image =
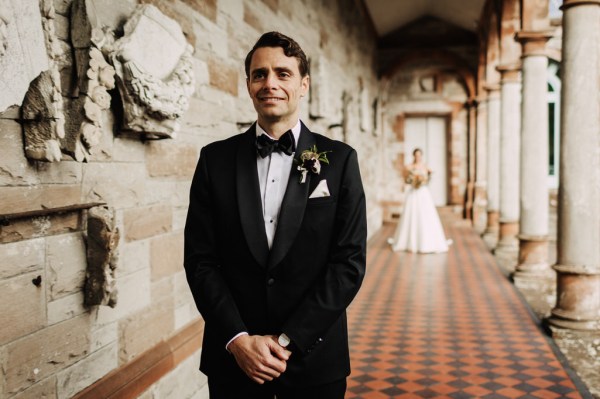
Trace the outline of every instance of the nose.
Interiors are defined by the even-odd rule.
[[[276,83],[275,74],[273,73],[268,73],[264,81],[264,84],[263,89],[272,89],[276,87]]]

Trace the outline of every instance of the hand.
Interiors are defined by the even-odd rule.
[[[235,358],[238,365],[251,379],[259,384],[278,378],[286,369],[287,361],[292,353],[278,344],[276,336],[242,335],[229,344],[228,348]]]

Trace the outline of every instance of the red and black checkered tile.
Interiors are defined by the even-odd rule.
[[[590,394],[555,351],[513,286],[500,272],[485,245],[468,224],[458,219],[444,218],[447,234],[454,242],[448,253],[420,255],[407,253],[393,253],[386,241],[393,233],[394,225],[386,225],[369,243],[367,274],[362,288],[349,310],[350,340],[352,367],[346,398],[451,398],[520,399],[591,398]]]

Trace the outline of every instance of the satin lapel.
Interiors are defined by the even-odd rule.
[[[254,143],[256,138],[255,125],[248,130],[240,141],[237,151],[236,179],[237,193],[237,199],[242,228],[250,250],[258,263],[264,267],[266,266],[269,255],[269,251],[262,213],[262,202],[260,196],[260,189],[256,161],[256,151]]]
[[[302,222],[309,193],[311,174],[308,174],[305,183],[300,184],[301,173],[297,169],[296,163],[294,161],[284,197],[282,203],[276,232],[268,261],[268,268],[274,267],[282,260],[292,246]],[[294,158],[298,159],[302,151],[309,149],[315,144],[315,137],[303,123],[302,128]]]

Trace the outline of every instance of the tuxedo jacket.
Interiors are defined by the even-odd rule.
[[[255,124],[247,132],[204,146],[192,183],[185,232],[184,266],[192,294],[205,323],[200,369],[215,381],[234,382],[240,378],[247,378],[225,346],[230,339],[240,332],[263,335],[286,333],[292,341],[292,354],[278,383],[289,385],[318,385],[344,378],[350,373],[346,310],[361,285],[365,272],[366,248],[366,217],[365,200],[356,153],[350,146],[311,132],[303,123],[294,156],[298,158],[303,151],[316,146],[319,152],[328,151],[329,164],[322,163],[320,174],[308,173],[306,181],[301,183],[301,173],[294,162],[282,204],[272,248],[267,244],[258,177]],[[325,178],[331,196],[309,199],[310,193]]]

